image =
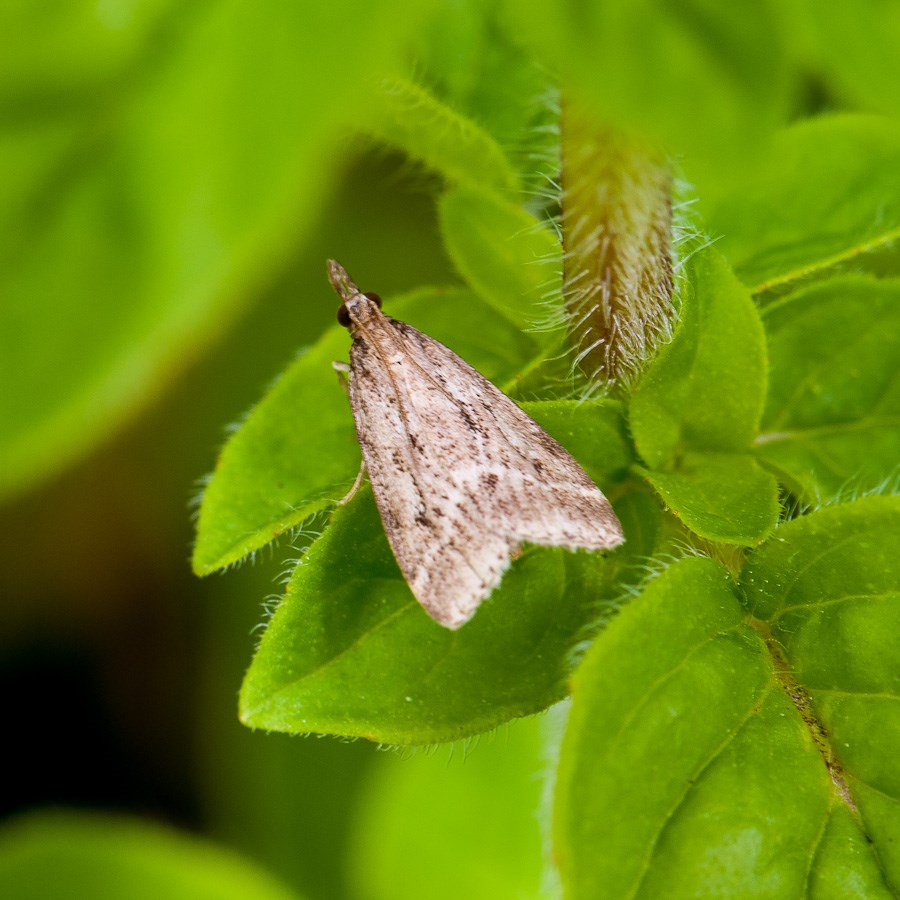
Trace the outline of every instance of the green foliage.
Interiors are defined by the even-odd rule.
[[[491,135],[490,92],[478,94],[456,70],[446,73],[443,99],[410,82],[389,83],[384,121],[366,127],[442,175],[447,185],[437,204],[446,251],[471,289],[386,298],[387,311],[438,338],[520,399],[555,391],[560,399],[524,406],[572,451],[617,507],[628,541],[606,557],[528,547],[475,618],[457,633],[440,628],[418,607],[394,562],[368,488],[331,514],[289,580],[240,690],[242,719],[249,725],[292,733],[327,732],[398,744],[428,744],[473,735],[543,709],[572,691],[554,796],[554,851],[567,896],[798,896],[810,885],[817,894],[887,895],[900,880],[894,851],[897,829],[894,700],[898,650],[897,500],[872,496],[788,520],[783,508],[877,487],[896,474],[900,443],[897,352],[900,300],[887,254],[896,235],[896,127],[877,118],[845,115],[800,124],[779,135],[769,156],[721,191],[705,230],[726,236],[713,248],[695,240],[682,246],[673,333],[626,397],[587,402],[576,398],[578,377],[546,365],[561,347],[559,333],[522,329],[560,312],[540,301],[559,297],[559,248],[553,231],[522,204],[512,185],[531,183],[550,155],[541,151],[528,166],[512,153],[510,136],[531,114],[525,101]],[[296,395],[279,384],[226,447],[199,524],[196,567],[212,569],[241,555],[200,552],[222,518],[261,547],[276,517],[233,508],[242,486],[258,485],[260,503],[293,511],[274,526],[281,529],[331,505],[354,476],[348,408],[326,363],[343,339],[333,328],[290,371]],[[574,81],[590,62],[578,47],[604,45],[613,85],[606,114],[639,108],[632,98],[658,59],[685,58],[668,90],[695,91],[726,147],[764,119],[772,128],[788,106],[787,57],[777,41],[776,66],[754,82],[770,20],[754,17],[748,46],[738,56],[694,52],[703,30],[658,18],[644,74],[622,57],[638,13],[607,5],[575,33],[564,16],[529,38],[551,59],[563,43],[576,49],[563,69]],[[398,779],[399,811],[374,803],[365,828],[387,833],[359,865],[382,872],[362,893],[381,897],[405,865],[395,849],[417,839],[407,831],[422,793],[441,803],[447,780],[424,784],[407,770]],[[664,91],[629,124],[655,116],[657,136],[690,149],[710,139],[708,128],[685,130]],[[322,432],[322,467],[307,449],[308,432],[290,433],[299,404]],[[748,23],[731,11],[704,23],[730,46]],[[272,447],[305,463],[280,478]],[[664,560],[684,545],[701,548],[715,559]],[[542,16],[524,8],[506,14],[533,27]],[[872,265],[868,275],[843,272],[850,259]],[[453,890],[472,893],[467,867]],[[492,798],[501,805],[508,786],[500,779]]]
[[[372,101],[372,74],[391,66],[398,46],[420,19],[424,2],[376,2],[360,17],[354,0],[338,0],[324,16],[292,3],[182,5],[156,1],[100,12],[88,4],[7,5],[0,29],[0,148],[6,163],[0,185],[0,385],[0,493],[17,492],[80,453],[117,426],[181,367],[185,356],[210,343],[247,303],[250,291],[285,259],[296,239],[297,224],[316,208],[338,127]],[[346,59],[365,56],[366,66],[346,66]]]
[[[554,235],[519,205],[488,192],[462,188],[447,190],[440,200],[439,211],[442,234],[448,252],[460,274],[476,291],[517,324],[527,325],[546,317],[553,299],[558,302],[561,294],[560,275],[561,267],[560,246]]]
[[[456,633],[438,627],[416,604],[393,559],[368,487],[339,507],[360,466],[347,396],[331,361],[346,358],[348,335],[335,324],[291,363],[225,444],[200,508],[192,566],[204,575],[232,565],[289,534],[302,554],[265,629],[240,690],[240,717],[249,726],[291,733],[324,733],[411,746],[457,740],[511,724],[512,741],[478,748],[479,763],[447,777],[426,758],[387,768],[366,799],[352,860],[361,896],[480,896],[542,896],[537,826],[521,819],[539,802],[529,777],[548,737],[523,718],[572,695],[553,772],[552,853],[567,897],[881,897],[900,893],[897,673],[900,669],[900,507],[895,490],[900,452],[899,126],[873,113],[897,113],[897,15],[883,5],[854,0],[832,11],[803,0],[760,4],[395,2],[310,4],[177,4],[154,0],[134,5],[16,4],[0,14],[0,148],[7,163],[0,181],[0,492],[10,495],[57,471],[131,416],[191,356],[212,344],[311,232],[344,147],[385,147],[409,160],[435,197],[441,241],[461,283],[385,295],[385,310],[448,345],[516,399],[576,456],[616,506],[627,543],[606,555],[526,547],[473,620]],[[587,114],[682,161],[699,212],[677,222],[700,237],[678,244],[672,336],[652,359],[637,359],[635,388],[609,396],[578,374],[562,325],[558,207],[560,86]],[[66,822],[6,836],[0,867],[39,897],[57,866],[96,895],[112,876],[174,896],[199,879],[214,896],[279,896],[279,888],[165,837]],[[115,836],[123,851],[106,875],[90,863]],[[416,259],[417,245],[397,248],[398,268]]]
[[[722,542],[749,545],[764,537],[773,527],[778,517],[777,482],[750,456],[751,442],[758,429],[766,387],[765,337],[758,312],[722,257],[710,249],[699,250],[688,261],[680,324],[670,344],[664,348],[635,389],[630,406],[630,422],[637,449],[652,469],[643,473],[671,509],[699,536]]]
[[[900,663],[898,569],[893,549],[900,535],[900,503],[894,498],[873,498],[813,514],[780,529],[779,536],[750,555],[739,594],[725,571],[709,560],[681,560],[647,585],[640,602],[629,605],[593,646],[577,675],[559,769],[554,827],[563,880],[572,898],[687,896],[802,896],[811,880],[827,895],[843,886],[854,897],[889,897],[897,878],[896,754],[883,754],[896,740],[896,670]],[[842,650],[857,660],[861,645],[876,639],[887,667],[860,680],[848,677]],[[823,765],[821,733],[811,732],[803,711],[821,716],[836,754],[827,756],[832,770]],[[775,639],[793,675],[782,672],[766,646]],[[785,688],[811,698],[813,713],[794,704]],[[857,806],[848,805],[836,784],[846,783]],[[885,564],[880,576],[863,584],[877,564]],[[823,542],[836,550],[822,553]]]
[[[668,462],[682,449],[740,452],[748,449],[758,427],[766,390],[765,338],[758,314],[746,292],[732,274],[726,261],[714,250],[703,249],[690,256],[685,273],[687,282],[676,336],[651,365],[635,391],[630,408],[630,422],[637,447],[647,463],[657,467]]]
[[[96,815],[45,813],[14,820],[0,832],[0,879],[4,896],[10,900],[45,900],[52,897],[117,898],[121,900],[156,900],[162,896],[174,900],[243,900],[251,896],[260,900],[299,900],[298,895],[234,854],[193,838],[140,821]]]
[[[832,278],[793,293],[762,311],[768,337],[771,373],[769,393],[761,431],[756,441],[758,454],[799,496],[811,503],[834,495],[848,487],[856,491],[875,488],[898,466],[898,430],[900,426],[900,372],[896,363],[900,338],[900,281],[848,275]]]
[[[756,292],[793,282],[893,244],[900,235],[900,198],[896,190],[896,174],[900,159],[900,126],[895,122],[871,117],[843,115],[822,117],[798,123],[777,136],[771,151],[749,183],[741,183],[711,212],[709,226],[713,235],[722,237],[718,245],[730,260],[742,282]]]

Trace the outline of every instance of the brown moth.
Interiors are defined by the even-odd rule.
[[[451,350],[406,324],[383,315],[378,295],[360,292],[339,263],[328,261],[330,279],[341,300],[337,319],[351,333],[349,396],[359,443],[388,540],[401,570],[417,600],[434,620],[453,630],[466,622],[499,582],[512,557],[524,542],[575,549],[606,550],[624,541],[620,523],[606,498],[570,454],[513,402]]]

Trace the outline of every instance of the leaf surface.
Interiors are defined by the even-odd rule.
[[[763,313],[770,354],[770,388],[756,452],[808,503],[836,496],[843,490],[862,491],[876,486],[897,474],[900,463],[900,312],[900,282],[847,275],[822,281],[767,306]]]
[[[685,560],[667,569],[610,624],[585,659],[573,683],[573,704],[561,753],[555,809],[555,844],[564,885],[573,898],[655,896],[647,879],[672,876],[668,889],[691,897],[710,864],[726,876],[717,889],[740,896],[756,876],[759,854],[740,842],[740,809],[734,825],[728,826],[721,816],[733,807],[739,788],[745,791],[741,811],[751,823],[778,773],[762,771],[759,781],[738,769],[734,754],[751,748],[757,729],[746,730],[755,710],[764,711],[766,721],[777,721],[786,708],[772,693],[762,642],[742,621],[742,611],[722,569],[707,560]],[[815,775],[815,752],[803,752],[800,722],[788,720],[785,733],[771,737],[758,751],[765,757],[777,746],[783,774],[809,769],[813,792],[827,781],[824,771]],[[792,831],[785,834],[788,843],[803,839]]]
[[[847,262],[866,252],[888,247],[900,236],[900,195],[896,188],[896,173],[900,164],[900,126],[891,120],[855,115],[834,115],[803,121],[779,134],[771,151],[754,176],[745,180],[713,209],[706,224],[743,283],[755,292],[803,278],[837,264]]]
[[[813,513],[783,525],[750,556],[736,591],[724,569],[706,559],[684,559],[665,569],[608,626],[589,651],[574,680],[572,708],[560,758],[554,833],[566,895],[575,898],[727,895],[746,897],[844,896],[894,897],[900,873],[897,836],[900,825],[900,771],[893,751],[899,734],[896,673],[900,670],[900,580],[895,549],[900,535],[900,502],[894,497],[872,497]]]

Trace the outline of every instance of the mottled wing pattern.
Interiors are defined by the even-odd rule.
[[[620,526],[607,500],[571,456],[515,404],[449,349],[408,325],[377,314],[356,332],[351,352],[350,396],[360,444],[388,539],[402,571],[417,599],[438,622],[454,629],[464,623],[499,582],[512,554],[523,541],[570,548],[607,549],[623,541]]]

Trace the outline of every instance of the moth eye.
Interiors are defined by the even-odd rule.
[[[380,296],[376,293],[372,292],[365,292],[364,295],[366,298],[375,303],[380,310],[382,307],[382,300]]]
[[[351,321],[349,313],[345,305],[341,304],[338,308],[337,313],[337,320],[340,325],[345,328],[349,328]]]

